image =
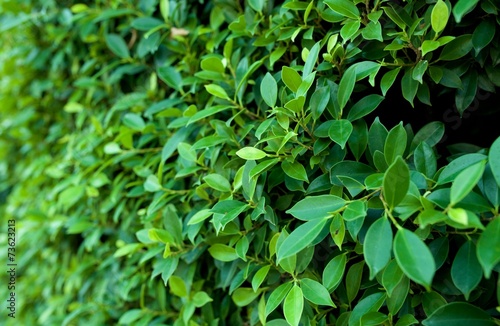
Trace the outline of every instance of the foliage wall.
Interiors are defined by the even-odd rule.
[[[413,325],[499,325],[500,217],[500,138],[490,140],[487,148],[462,143],[435,149],[447,131],[442,121],[429,121],[417,129],[411,120],[387,126],[376,116],[402,110],[408,103],[417,109],[429,106],[442,95],[454,100],[443,105],[465,116],[479,93],[493,93],[500,84],[500,45],[498,12],[500,5],[494,0],[425,1],[345,0],[280,1],[276,0],[213,0],[7,1],[1,2],[0,173],[0,203],[3,229],[10,218],[17,221],[17,314],[11,325]],[[0,248],[6,253],[6,238],[2,232]],[[406,103],[387,104],[394,95]],[[2,299],[7,296],[6,286],[1,286]]]

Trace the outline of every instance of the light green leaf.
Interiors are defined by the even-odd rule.
[[[491,221],[483,232],[480,236],[477,245],[477,257],[480,263],[483,268],[484,272],[486,278],[490,278],[492,270],[500,261],[500,218],[497,217]]]
[[[157,70],[158,77],[163,81],[170,87],[174,89],[179,91],[181,89],[183,80],[182,81],[182,77],[178,71],[173,67],[167,66],[162,66],[164,67],[159,67]]]
[[[422,57],[424,57],[426,54],[435,50],[441,46],[440,42],[431,40],[425,40],[422,44],[421,49],[422,53]]]
[[[337,211],[345,205],[345,200],[339,197],[332,195],[320,195],[318,196],[306,197],[298,202],[290,209],[286,211],[287,214],[291,214],[296,218],[304,221],[308,221],[316,219],[322,219],[331,216],[333,212]]]
[[[193,296],[192,301],[196,308],[197,306],[198,308],[203,306],[209,302],[212,302],[213,300],[207,293],[203,291],[199,291]]]
[[[469,194],[481,178],[484,171],[486,162],[484,160],[465,169],[459,173],[453,182],[451,187],[450,196],[450,205],[454,205],[462,200],[465,196]]]
[[[310,50],[303,68],[303,74],[304,78],[307,78],[312,72],[317,61],[321,45],[320,42],[318,42],[314,44],[314,45]]]
[[[237,254],[236,253],[235,249],[226,245],[217,243],[211,246],[208,250],[211,256],[216,259],[225,262],[227,262],[235,260],[239,258]]]
[[[390,208],[393,209],[403,200],[407,193],[409,188],[410,182],[410,172],[408,166],[399,155],[394,162],[389,167],[385,173],[383,181],[383,191],[384,199]]]
[[[268,71],[264,77],[261,83],[260,88],[261,95],[264,101],[268,106],[273,107],[276,105],[277,98],[277,94],[278,90],[276,81]]]
[[[219,98],[225,99],[229,100],[229,97],[225,90],[220,86],[215,84],[208,84],[210,85],[205,85],[207,92]]]
[[[309,301],[317,305],[325,305],[330,306],[335,308],[336,307],[332,300],[328,291],[322,284],[316,281],[309,278],[302,278],[300,281],[302,292],[303,290],[303,296]]]
[[[231,186],[228,180],[223,176],[219,174],[210,174],[206,176],[203,179],[210,187],[216,190],[223,192],[230,192],[231,190]]]
[[[403,271],[409,278],[417,283],[423,285],[429,290],[436,270],[434,259],[429,249],[421,239],[411,231],[404,229],[399,229],[396,234],[394,241],[393,248],[396,260]]]
[[[282,79],[286,86],[295,93],[296,93],[298,89],[302,82],[302,78],[296,70],[286,66],[283,66],[282,71]]]
[[[170,7],[170,0],[160,0],[160,12],[165,22],[167,22],[169,21]]]
[[[139,115],[134,113],[128,113],[123,117],[123,121],[124,125],[134,130],[141,131],[145,128],[146,125],[143,118]]]
[[[248,160],[258,160],[267,157],[267,154],[263,151],[259,149],[252,147],[244,147],[236,152],[236,155],[243,159]]]
[[[158,191],[162,189],[162,187],[156,175],[149,175],[146,180],[144,184],[144,189],[149,192],[154,192]]]
[[[183,279],[178,276],[174,275],[172,275],[169,279],[168,284],[169,282],[169,287],[171,292],[175,295],[182,298],[187,296],[187,288],[185,283]]]
[[[436,4],[435,4],[431,13],[431,26],[435,33],[440,33],[445,27],[447,23],[449,16],[449,12],[448,7],[444,1],[440,0],[438,0]]]
[[[284,302],[283,309],[286,320],[291,326],[298,326],[301,318],[304,305],[304,300],[302,290],[296,283],[286,297]]]
[[[320,233],[322,231],[328,220],[324,218],[318,218],[307,222],[303,224],[298,227],[286,238],[278,249],[277,254],[277,258],[278,262],[283,259],[291,256],[299,252],[303,249],[310,245],[313,241]]]
[[[257,271],[252,279],[252,289],[256,292],[265,279],[266,278],[271,266],[269,265],[265,265],[267,266],[264,266]]]
[[[203,222],[205,220],[214,214],[213,213],[210,209],[203,209],[199,211],[192,216],[187,224],[188,225],[192,225]]]
[[[254,292],[252,288],[240,287],[233,292],[232,297],[233,302],[239,307],[243,307],[248,305],[252,302],[259,296],[262,291],[260,288],[257,292]]]
[[[391,251],[393,239],[393,235],[390,224],[387,218],[381,217],[370,226],[366,234],[364,243],[363,244],[363,253],[367,264],[370,270],[370,279],[373,279],[388,263],[391,257]]]

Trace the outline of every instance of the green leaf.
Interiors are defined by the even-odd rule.
[[[451,187],[450,196],[450,205],[454,205],[462,200],[465,196],[469,194],[482,177],[485,167],[486,162],[484,160],[465,169],[459,173],[453,182]]]
[[[271,266],[269,265],[265,265],[267,266],[264,266],[257,271],[252,279],[252,289],[256,292],[267,276]]]
[[[121,58],[130,58],[130,53],[126,43],[123,38],[119,35],[115,34],[105,34],[105,40],[106,44],[111,51],[117,56]]]
[[[342,249],[343,239],[344,241],[345,235],[345,226],[344,221],[342,217],[338,212],[334,216],[330,225],[330,233],[332,238],[334,242],[340,250]]]
[[[405,72],[401,81],[401,86],[403,97],[410,103],[413,108],[414,106],[413,101],[417,93],[418,89],[418,81],[412,78],[413,72],[413,67]]]
[[[475,70],[471,70],[465,74],[462,79],[462,88],[458,89],[455,98],[455,103],[457,107],[458,112],[462,115],[465,110],[470,107],[474,101],[476,96],[477,89],[478,83],[478,75]]]
[[[364,326],[361,322],[362,317],[366,314],[370,312],[374,312],[378,311],[383,304],[386,298],[385,293],[380,292],[374,293],[367,296],[358,302],[352,311],[349,317],[349,321],[348,326]]]
[[[497,217],[491,221],[483,232],[480,236],[477,245],[477,257],[480,263],[483,268],[485,277],[488,279],[490,278],[492,270],[500,261],[500,218]]]
[[[467,301],[469,300],[470,292],[478,285],[481,280],[483,275],[482,270],[476,255],[476,245],[470,240],[462,245],[454,258],[451,270],[451,276],[454,284],[464,295]]]
[[[384,148],[384,154],[387,164],[390,165],[395,161],[398,156],[403,156],[406,148],[407,142],[407,135],[406,131],[401,123],[396,126],[390,130],[385,141]]]
[[[213,301],[213,300],[207,293],[203,291],[199,291],[193,296],[192,301],[196,308],[197,307],[201,307],[208,303]]]
[[[413,138],[411,145],[410,151],[412,151],[422,142],[426,142],[430,147],[434,147],[442,138],[444,134],[445,130],[444,124],[441,122],[435,121],[427,124],[418,131]]]
[[[284,106],[286,108],[290,110],[295,113],[299,113],[303,110],[305,101],[305,97],[303,96],[298,96],[298,97],[287,102]]]
[[[245,160],[258,160],[267,157],[267,154],[263,151],[259,149],[252,147],[244,147],[236,152],[236,155]]]
[[[183,82],[182,77],[178,71],[173,67],[167,66],[162,66],[164,67],[159,67],[157,70],[158,77],[163,81],[170,87],[174,89],[179,91],[181,89]]]
[[[459,0],[454,6],[452,11],[454,15],[456,22],[459,23],[461,22],[463,16],[471,11],[472,11],[479,1],[480,0]]]
[[[303,165],[298,162],[291,162],[287,160],[286,160],[281,163],[281,166],[286,175],[294,179],[302,181],[309,182],[308,180],[307,173]]]
[[[384,270],[382,277],[382,284],[386,290],[388,297],[391,297],[394,290],[397,286],[403,279],[405,276],[403,272],[399,266],[396,260],[392,260],[387,266]]]
[[[482,154],[475,153],[471,154],[466,154],[459,157],[455,159],[446,166],[441,172],[438,178],[437,184],[441,185],[449,182],[454,181],[458,175],[464,170],[469,167],[486,159],[488,157]],[[490,163],[491,165],[491,158]]]
[[[277,254],[277,258],[278,262],[283,259],[291,256],[299,252],[303,249],[310,245],[313,241],[320,233],[322,231],[328,220],[324,218],[318,218],[307,222],[303,224],[298,227],[286,238],[278,249]]]
[[[202,70],[204,70],[218,73],[223,74],[225,69],[221,59],[217,57],[212,57],[214,56],[203,59],[200,64]]]
[[[442,45],[437,41],[429,40],[425,40],[422,44],[421,49],[422,53],[422,57],[423,57],[428,53],[433,51],[439,48]]]
[[[266,316],[267,316],[277,308],[279,304],[283,301],[286,296],[290,291],[293,285],[293,282],[290,282],[282,284],[273,291],[267,300],[265,312]]]
[[[225,262],[233,261],[239,258],[234,248],[228,246],[223,244],[213,244],[208,250],[211,256],[215,259]]]
[[[427,292],[423,293],[421,301],[422,301],[422,307],[424,311],[424,313],[428,316],[432,315],[438,308],[447,304],[447,301],[438,293],[434,291],[429,291],[431,292]]]
[[[123,315],[122,315],[118,321],[118,324],[122,325],[125,324],[129,325],[134,323],[135,322],[145,314],[145,311],[141,309],[134,309],[126,311]]]
[[[170,290],[173,294],[177,296],[182,298],[187,296],[187,290],[186,285],[183,279],[175,275],[172,275],[168,281]]]
[[[383,191],[384,199],[390,208],[393,209],[403,200],[407,193],[409,188],[410,182],[410,172],[408,166],[399,155],[394,162],[389,167],[385,173],[383,181]]]
[[[447,23],[449,16],[449,12],[448,7],[444,1],[440,0],[438,0],[436,4],[435,4],[431,13],[431,24],[432,28],[436,34],[440,33],[445,27]]]
[[[417,147],[414,152],[414,163],[416,170],[423,174],[430,179],[432,179],[437,170],[437,160],[433,150],[426,142],[421,142]]]
[[[162,189],[162,187],[156,175],[149,175],[144,183],[144,189],[149,192],[154,192],[158,191]]]
[[[387,306],[391,315],[396,315],[400,311],[404,304],[407,297],[408,297],[410,288],[410,281],[407,277],[403,277],[403,278],[396,286],[393,291],[392,296],[386,299]]]
[[[278,158],[272,158],[274,159],[269,159],[261,162],[251,169],[249,175],[250,178],[253,178],[268,170],[279,162],[281,160]]]
[[[219,98],[225,99],[229,100],[229,97],[225,90],[220,86],[215,84],[208,84],[210,85],[205,85],[207,92]]]
[[[335,308],[337,306],[333,302],[327,289],[323,285],[316,281],[308,278],[302,278],[300,281],[302,292],[303,290],[303,296],[309,301],[317,305],[325,305],[330,306]]]
[[[340,145],[343,150],[353,130],[353,127],[350,121],[345,119],[340,120],[333,120],[328,132],[330,138],[336,143]]]
[[[473,47],[472,42],[472,34],[465,34],[457,37],[449,43],[444,47],[438,60],[449,61],[453,61],[463,57],[471,51]]]
[[[232,297],[233,302],[239,307],[243,307],[248,305],[252,302],[259,296],[262,291],[260,288],[257,292],[252,291],[254,290],[250,288],[248,288],[240,287],[233,292]]]
[[[428,61],[426,60],[422,60],[418,62],[413,69],[412,74],[412,78],[417,81],[421,84],[423,83],[423,76],[426,71],[428,67]]]
[[[381,42],[383,42],[382,31],[382,26],[379,21],[373,22],[375,21],[370,21],[365,27],[362,31],[362,35],[364,39],[369,40],[377,40]]]
[[[421,323],[425,326],[447,326],[451,325],[460,326],[467,326],[471,325],[478,326],[492,326],[496,325],[490,316],[486,312],[479,308],[470,304],[463,302],[453,302],[442,306],[435,310],[432,315],[426,319]]]
[[[489,155],[488,156],[489,162],[493,176],[496,181],[497,184],[500,188],[500,137],[494,141],[489,151]]]
[[[290,68],[286,66],[282,66],[282,79],[285,84],[292,92],[296,93],[298,89],[302,82],[302,79],[298,72],[294,69]]]
[[[472,43],[477,56],[481,50],[485,48],[489,44],[490,44],[493,39],[495,35],[496,28],[495,27],[495,23],[491,20],[482,20],[479,24],[474,31],[472,37]]]
[[[228,180],[223,176],[219,174],[210,174],[206,176],[203,179],[210,187],[216,190],[223,192],[230,192],[231,190],[231,186]]]
[[[291,214],[296,218],[304,221],[308,221],[316,219],[321,219],[326,218],[331,216],[333,212],[337,211],[345,205],[345,200],[339,197],[332,195],[320,195],[316,196],[306,197],[298,202],[290,209],[286,211],[287,214]]]
[[[363,274],[363,270],[365,263],[364,261],[360,261],[350,267],[347,273],[345,280],[346,291],[348,302],[351,304],[356,297],[359,291]]]
[[[393,235],[390,224],[387,218],[383,217],[380,218],[371,225],[367,231],[363,245],[363,253],[367,264],[370,270],[370,280],[372,280],[387,264],[390,260],[391,256],[391,251],[393,239]]]
[[[339,85],[338,94],[337,98],[341,112],[345,106],[350,98],[352,94],[356,80],[356,71],[352,65],[345,72],[341,79]]]
[[[323,271],[322,277],[322,281],[323,285],[327,288],[330,293],[335,290],[342,280],[343,276],[345,272],[347,259],[345,254],[340,254],[335,257],[328,263]]]
[[[324,86],[325,87],[317,87],[315,91],[312,95],[310,101],[311,112],[314,120],[317,120],[322,114],[327,106],[330,99],[330,91],[328,87]]]
[[[277,98],[277,94],[278,90],[276,81],[268,71],[264,77],[261,83],[260,88],[261,95],[263,99],[268,106],[273,107],[276,105]]]
[[[393,248],[396,260],[403,271],[409,278],[417,283],[423,285],[429,290],[436,270],[434,259],[429,249],[421,239],[411,231],[404,229],[399,229],[396,234],[394,241]]]
[[[214,214],[213,213],[213,212],[208,209],[203,209],[199,211],[192,216],[187,224],[188,225],[192,225],[203,222],[205,220]]]
[[[375,110],[384,99],[384,97],[376,94],[372,94],[363,98],[354,104],[350,110],[346,119],[352,122],[365,116]]]
[[[248,3],[252,9],[258,12],[262,13],[263,8],[265,3],[265,0],[249,0]]]
[[[358,9],[352,1],[346,0],[325,0],[324,3],[325,3],[335,12],[343,16],[356,20],[360,20],[360,13]]]
[[[385,73],[381,80],[380,85],[383,97],[384,96],[385,97],[388,91],[395,81],[398,74],[402,67],[398,67],[398,68],[388,71],[390,72]]]
[[[302,290],[296,283],[286,297],[284,302],[283,309],[284,314],[287,322],[292,326],[298,326],[301,318],[304,306],[304,300]]]
[[[160,0],[160,12],[165,22],[167,22],[169,21],[170,9],[170,1],[168,0]]]
[[[314,45],[310,50],[303,68],[303,74],[304,78],[307,78],[312,72],[318,58],[319,53],[321,46],[320,42],[318,42],[314,44]]]

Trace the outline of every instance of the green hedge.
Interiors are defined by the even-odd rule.
[[[500,83],[499,3],[491,0],[428,1],[340,0],[284,1],[272,0],[119,0],[78,3],[71,1],[0,1],[2,35],[0,105],[0,211],[5,230],[8,220],[16,220],[16,319],[6,318],[13,325],[317,325],[500,325],[500,217],[500,138],[490,140],[490,149],[462,143],[436,150],[446,131],[442,121],[428,121],[420,128],[411,120],[388,126],[375,116],[405,109],[405,103],[389,106],[385,96],[396,96],[418,108],[431,105],[431,100],[451,94],[455,102],[444,104],[464,114],[479,92],[494,92]],[[0,248],[6,254],[8,241],[2,234]],[[10,295],[6,285],[1,286],[2,301]]]

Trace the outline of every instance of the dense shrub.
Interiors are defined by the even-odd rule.
[[[499,3],[488,0],[430,1],[338,0],[284,1],[264,0],[163,0],[74,2],[70,1],[3,1],[0,105],[0,206],[5,229],[8,220],[16,220],[17,306],[16,319],[6,318],[14,325],[289,325],[499,325],[500,217],[500,137],[496,128],[486,148],[466,143],[442,145],[447,133],[445,122],[426,118],[423,112],[437,112],[438,117],[452,109],[459,117],[486,113],[498,118],[498,107],[468,110],[480,94],[494,93],[500,82]],[[416,113],[422,117],[394,123],[386,116],[410,117]],[[2,252],[7,252],[7,237],[2,235]],[[1,285],[2,301],[11,292]]]

